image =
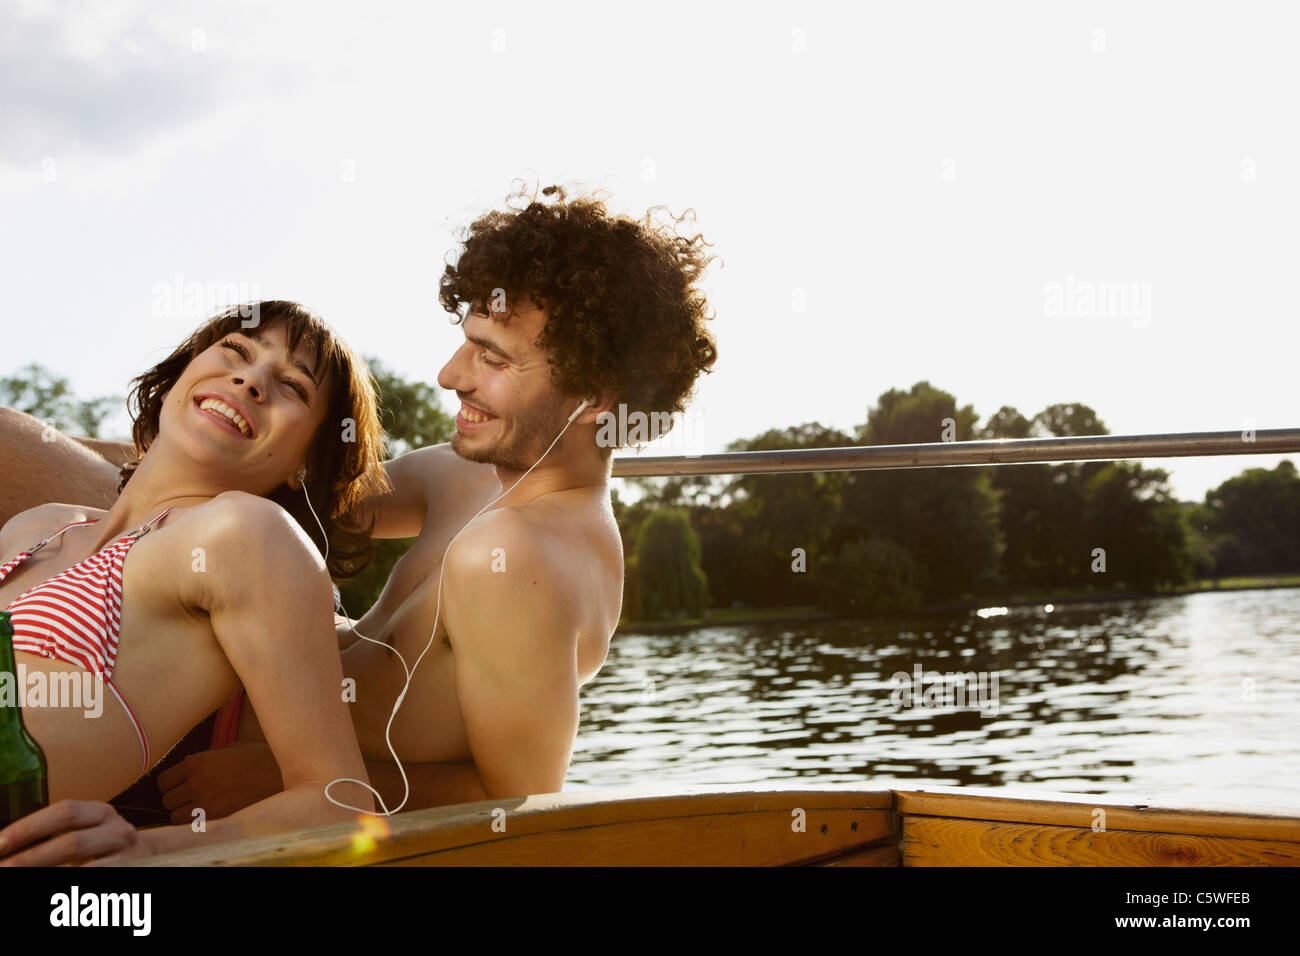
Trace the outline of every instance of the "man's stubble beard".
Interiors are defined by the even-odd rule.
[[[450,442],[454,452],[467,461],[488,464],[518,472],[526,471],[538,461],[565,425],[564,413],[558,409],[521,414],[514,419],[513,439],[504,446],[499,438],[487,443],[472,443],[457,429]]]

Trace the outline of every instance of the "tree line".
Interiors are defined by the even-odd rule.
[[[1251,468],[1224,482],[1199,503],[1176,501],[1165,470],[1128,462],[1091,462],[928,469],[639,480],[643,495],[636,503],[615,502],[629,560],[624,615],[635,620],[698,614],[705,606],[771,606],[812,605],[851,613],[888,614],[948,603],[1089,590],[1151,592],[1203,578],[1300,572],[1300,478],[1293,463],[1285,460],[1273,469]],[[907,390],[885,391],[852,434],[813,423],[773,430],[728,445],[728,451],[746,451],[1109,434],[1095,410],[1081,403],[1054,404],[1030,418],[1005,405],[981,424],[972,407],[924,381]]]

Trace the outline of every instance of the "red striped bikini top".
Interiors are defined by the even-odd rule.
[[[125,558],[132,545],[173,509],[169,508],[146,524],[118,539],[98,552],[21,594],[5,608],[11,615],[14,650],[28,652],[74,664],[102,677],[110,678],[116,663],[121,617],[122,571]],[[29,550],[22,552],[0,567],[0,582],[4,581],[25,560],[67,529],[78,525],[95,523],[99,518],[68,523]]]

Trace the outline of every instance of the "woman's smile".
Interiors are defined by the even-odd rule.
[[[253,427],[242,415],[228,404],[213,396],[200,396],[195,397],[194,406],[199,415],[226,431],[250,441],[256,435]],[[235,415],[243,424],[243,430],[230,415]],[[230,409],[229,414],[222,409]]]

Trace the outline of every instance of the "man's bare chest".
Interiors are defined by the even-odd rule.
[[[370,616],[370,627],[361,631],[385,643],[385,648],[374,645],[356,646],[344,655],[345,673],[356,679],[356,701],[351,704],[358,736],[367,757],[388,752],[383,738],[396,701],[411,670],[410,687],[392,724],[392,739],[399,752],[415,761],[443,761],[463,759],[469,751],[456,687],[456,660],[438,602],[440,555],[421,564],[422,556],[415,547],[394,567],[385,596],[383,617]]]

